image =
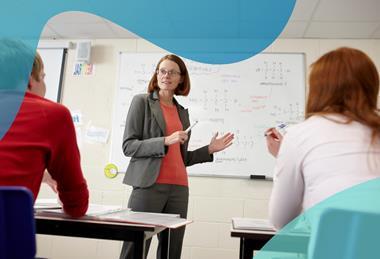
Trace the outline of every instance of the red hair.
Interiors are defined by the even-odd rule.
[[[309,92],[306,109],[306,118],[316,114],[321,115],[335,113],[345,115],[348,119],[347,123],[353,121],[357,121],[372,128],[372,142],[375,138],[380,136],[380,116],[378,115],[377,102],[379,87],[379,74],[374,64],[368,56],[363,52],[354,48],[343,47],[327,53],[321,57],[313,64],[309,80]]]

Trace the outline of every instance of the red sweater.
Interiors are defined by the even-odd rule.
[[[167,154],[163,158],[161,164],[159,175],[156,181],[157,183],[166,184],[180,185],[184,186],[188,186],[188,181],[186,169],[181,154],[180,147],[180,143],[169,145]],[[168,136],[175,132],[183,129],[182,123],[181,123],[176,106],[168,106],[164,104],[160,103],[166,125],[166,136]]]
[[[24,186],[30,189],[36,198],[40,188],[44,170],[47,168],[53,179],[57,181],[59,197],[63,204],[63,208],[65,212],[72,216],[77,217],[84,215],[88,207],[89,194],[86,182],[81,171],[79,150],[77,146],[75,130],[70,113],[67,108],[61,105],[50,101],[46,99],[30,93],[26,93],[24,100],[16,117],[13,123],[8,131],[0,141],[0,185],[5,185]]]

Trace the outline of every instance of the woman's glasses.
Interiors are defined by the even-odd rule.
[[[182,73],[174,70],[167,70],[162,68],[158,70],[157,69],[157,74],[162,77],[163,76],[167,75],[171,77],[172,76],[182,75],[180,74]]]

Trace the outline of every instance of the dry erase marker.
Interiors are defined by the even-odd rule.
[[[273,180],[273,177],[264,175],[250,175],[250,179],[255,180]]]
[[[282,123],[276,126],[277,131],[278,130],[281,135],[285,135],[286,133],[286,129],[288,125],[286,123]]]
[[[283,123],[282,123],[278,125],[277,124],[276,128],[281,129],[283,129],[287,127],[287,124]]]
[[[198,122],[198,120],[196,120],[193,124],[188,127],[185,131],[187,134]]]

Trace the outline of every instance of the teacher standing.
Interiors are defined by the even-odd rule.
[[[148,86],[148,94],[136,95],[133,99],[127,116],[123,142],[123,151],[125,155],[131,158],[124,180],[125,184],[134,186],[127,206],[134,211],[178,214],[183,218],[187,217],[189,191],[186,167],[194,164],[213,161],[213,153],[223,150],[231,145],[234,135],[229,133],[217,139],[217,132],[212,138],[210,144],[193,151],[187,151],[188,144],[191,133],[185,131],[190,125],[188,110],[181,106],[173,96],[180,95],[187,96],[190,91],[190,80],[188,71],[182,59],[175,55],[165,55],[158,63]],[[174,259],[180,259],[185,227],[171,231],[170,237],[169,258]],[[133,244],[129,242],[124,242],[120,257],[122,259],[133,258]],[[161,241],[160,234],[157,254],[157,258],[160,258]],[[146,246],[147,253],[151,240],[148,240]]]

